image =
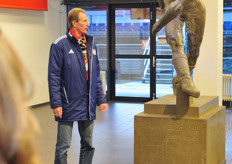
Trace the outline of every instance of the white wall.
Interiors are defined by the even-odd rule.
[[[48,11],[28,10],[18,9],[0,8],[0,27],[5,35],[6,35],[11,42],[31,74],[34,82],[34,93],[33,97],[29,101],[29,105],[34,105],[42,103],[49,101],[47,79],[47,72],[49,53],[50,46],[52,42],[60,36],[64,34],[66,29],[66,7],[60,5],[60,0],[48,0]]]
[[[214,96],[219,96],[219,100],[220,106],[222,103],[222,72],[223,50],[223,0],[204,0],[206,8],[206,21],[205,32],[203,40],[200,51],[200,55],[198,61],[194,70],[193,77],[196,87],[201,90],[201,95]]]

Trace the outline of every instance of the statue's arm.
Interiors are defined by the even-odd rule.
[[[164,12],[163,16],[153,25],[152,32],[153,36],[154,35],[159,31],[167,24],[172,20],[177,17],[177,16],[180,12],[182,8],[182,0],[177,0],[173,2],[166,8],[165,14]]]

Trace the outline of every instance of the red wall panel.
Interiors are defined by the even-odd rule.
[[[9,8],[27,9],[38,10],[48,10],[47,7],[47,0],[0,0],[0,7]]]

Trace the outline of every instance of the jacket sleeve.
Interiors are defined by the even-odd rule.
[[[63,55],[62,50],[58,45],[53,43],[51,46],[50,50],[48,68],[48,82],[49,88],[50,104],[51,108],[62,107],[61,94],[61,87],[62,89],[61,82],[62,71],[63,61]]]
[[[100,66],[98,58],[97,59],[97,105],[99,105],[105,103],[106,103],[106,97],[105,97],[102,85],[102,82],[100,74]],[[96,49],[97,49],[95,45],[94,47]]]

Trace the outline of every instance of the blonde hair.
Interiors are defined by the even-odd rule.
[[[34,135],[38,128],[38,125],[35,119],[27,107],[26,100],[26,89],[28,89],[27,85],[30,80],[27,72],[19,58],[7,40],[2,34],[0,29],[0,164],[38,164],[40,163],[35,152],[34,143]]]
[[[73,27],[72,22],[74,20],[76,20],[78,23],[79,19],[79,13],[81,13],[81,12],[85,14],[86,13],[85,10],[84,10],[80,8],[73,8],[73,10],[72,8],[68,14],[68,23],[71,29]]]

